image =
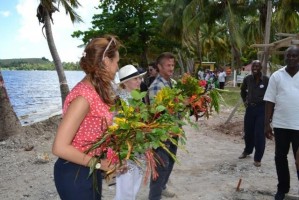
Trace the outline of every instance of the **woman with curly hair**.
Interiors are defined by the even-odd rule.
[[[57,190],[61,199],[64,200],[101,199],[102,183],[102,171],[109,171],[116,167],[111,165],[108,159],[102,156],[106,149],[105,147],[97,149],[87,153],[93,142],[99,139],[112,122],[113,115],[110,111],[110,107],[114,101],[112,82],[118,69],[119,54],[120,42],[113,36],[108,35],[92,39],[87,45],[80,61],[80,66],[86,75],[71,91],[68,95],[64,103],[63,110],[63,117],[56,134],[52,149],[53,154],[59,157],[54,166],[54,179]],[[89,176],[90,167],[95,167],[95,176]],[[98,184],[93,184],[95,180]]]

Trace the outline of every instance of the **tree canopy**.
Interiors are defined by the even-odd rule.
[[[92,27],[87,30],[79,30],[74,32],[72,36],[82,38],[85,45],[90,39],[99,35],[112,34],[118,36],[125,46],[121,53],[122,57],[120,64],[132,63],[144,67],[156,58],[158,54],[164,51],[171,51],[181,55],[177,57],[182,57],[182,64],[191,58],[201,62],[204,61],[213,61],[223,66],[228,65],[238,68],[254,59],[258,58],[256,49],[249,46],[255,43],[263,43],[264,39],[267,11],[267,0],[244,0],[240,1],[230,0],[218,1],[220,0],[173,0],[169,1],[161,0],[130,0],[126,1],[106,0],[102,0],[98,7],[98,11],[94,16],[92,22]],[[299,5],[298,1],[294,0],[287,1],[275,0],[273,3],[273,10],[270,40],[274,42],[277,38],[276,33],[280,32],[297,33],[299,25],[299,14],[298,16]]]
[[[82,37],[83,43],[85,44],[92,38],[100,35],[109,34],[113,34],[119,37],[125,47],[121,52],[123,56],[120,62],[125,64],[130,63],[137,64],[143,67],[146,67],[148,63],[154,60],[157,55],[163,51],[172,51],[174,46],[177,46],[176,42],[167,39],[161,35],[161,24],[158,19],[158,15],[161,4],[159,1],[151,0],[127,1],[122,1],[104,0],[98,7],[98,12],[93,17],[92,26],[89,30],[85,31],[80,30],[73,33],[72,37]]]

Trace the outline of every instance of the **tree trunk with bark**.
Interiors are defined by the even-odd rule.
[[[14,111],[8,96],[7,93],[5,86],[3,77],[1,71],[0,72],[0,113],[1,111],[0,120],[0,140],[4,140],[13,135],[18,134],[22,132],[22,126],[19,119]]]
[[[147,47],[145,46],[144,45],[143,50],[141,54],[141,60],[140,65],[143,69],[147,69],[148,65],[147,51]]]
[[[44,10],[45,14],[45,23],[44,23],[46,35],[47,42],[51,53],[56,70],[58,75],[60,87],[61,96],[62,100],[62,106],[64,102],[66,97],[69,92],[69,88],[67,82],[63,67],[54,41],[51,26],[51,21],[49,13],[46,9]]]
[[[202,43],[200,41],[200,31],[199,29],[196,33],[196,39],[197,37],[196,41],[196,45],[198,56],[199,65],[198,68],[194,69],[196,70],[195,73],[200,69],[202,69]]]
[[[184,66],[181,54],[181,52],[179,49],[178,54],[178,60],[177,61],[179,65],[181,70],[180,69],[181,74],[180,75],[184,74],[185,72]]]

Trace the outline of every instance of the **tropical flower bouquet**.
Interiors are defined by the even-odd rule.
[[[142,99],[147,94],[144,92],[132,91],[132,99],[129,99],[129,105],[123,100],[119,99],[113,110],[113,111],[117,113],[114,118],[114,124],[108,127],[108,129],[102,138],[91,146],[92,147],[87,151],[92,151],[98,148],[102,148],[105,144],[106,154],[107,158],[113,163],[111,164],[120,163],[124,160],[131,160],[140,165],[139,155],[145,155],[146,165],[146,178],[151,174],[154,179],[157,178],[156,168],[157,162],[163,162],[154,154],[153,149],[160,147],[164,149],[177,161],[176,157],[168,149],[165,145],[164,142],[168,140],[177,145],[178,143],[173,137],[175,136],[180,138],[180,141],[184,141],[185,137],[182,129],[180,126],[181,122],[177,118],[165,111],[166,108],[162,105],[153,106],[149,106],[143,103]],[[93,172],[94,168],[90,170]],[[114,173],[112,171],[107,173]]]
[[[112,109],[116,114],[114,118],[114,124],[108,127],[107,131],[97,142],[93,144],[89,151],[104,147],[106,154],[105,156],[109,159],[111,163],[122,163],[123,160],[131,160],[140,165],[140,155],[144,155],[146,163],[145,176],[145,182],[150,175],[155,179],[159,176],[156,171],[157,164],[163,164],[163,161],[154,153],[153,149],[162,148],[170,154],[174,160],[178,161],[175,155],[170,152],[165,144],[166,140],[178,146],[184,148],[186,138],[182,126],[188,122],[193,124],[190,120],[190,107],[198,120],[200,112],[203,116],[207,116],[213,106],[218,113],[217,96],[211,96],[212,92],[206,92],[203,85],[199,81],[186,73],[177,83],[177,87],[171,88],[166,87],[159,91],[156,96],[151,105],[147,105],[142,102],[142,98],[146,96],[145,92],[139,92],[135,90],[131,92],[132,99],[129,99],[129,104],[120,99]],[[91,174],[95,168],[91,166]],[[179,138],[178,140],[173,138]],[[113,171],[107,173],[113,173]]]
[[[190,106],[192,114],[196,117],[196,121],[201,117],[205,116],[208,118],[212,110],[213,107],[218,114],[219,110],[219,102],[220,96],[219,92],[215,89],[209,90],[207,92],[206,88],[207,82],[204,80],[198,80],[190,75],[191,74],[186,73],[182,77],[178,82],[176,86],[177,89],[181,90],[181,93],[183,97],[187,99],[186,106]]]

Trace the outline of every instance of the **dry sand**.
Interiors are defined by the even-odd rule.
[[[243,119],[243,113],[236,113],[230,123],[224,126],[224,123],[233,108],[221,108],[221,114],[214,114],[208,119],[201,119],[197,122],[199,126],[198,130],[189,126],[184,127],[188,138],[186,148],[188,152],[178,149],[178,158],[180,163],[176,164],[170,179],[169,189],[176,192],[177,196],[172,200],[266,200],[273,199],[276,189],[277,181],[274,160],[274,142],[268,140],[265,153],[261,167],[254,167],[252,155],[243,160],[237,159],[244,147],[244,143],[242,139]],[[44,121],[25,127],[24,134],[15,136],[5,141],[0,142],[0,154],[1,158],[0,167],[0,200],[59,200],[53,181],[53,167],[56,157],[51,154],[51,146],[54,138],[55,132],[60,120],[60,116],[56,116]],[[291,188],[290,193],[294,194],[298,194],[298,183],[294,161],[293,157],[290,150],[289,159],[289,164],[291,175]],[[109,188],[104,182],[103,189],[103,200],[113,200],[114,188]],[[147,199],[148,191],[148,185],[143,185],[137,198],[143,200]],[[237,185],[241,178],[240,191],[236,191]]]

